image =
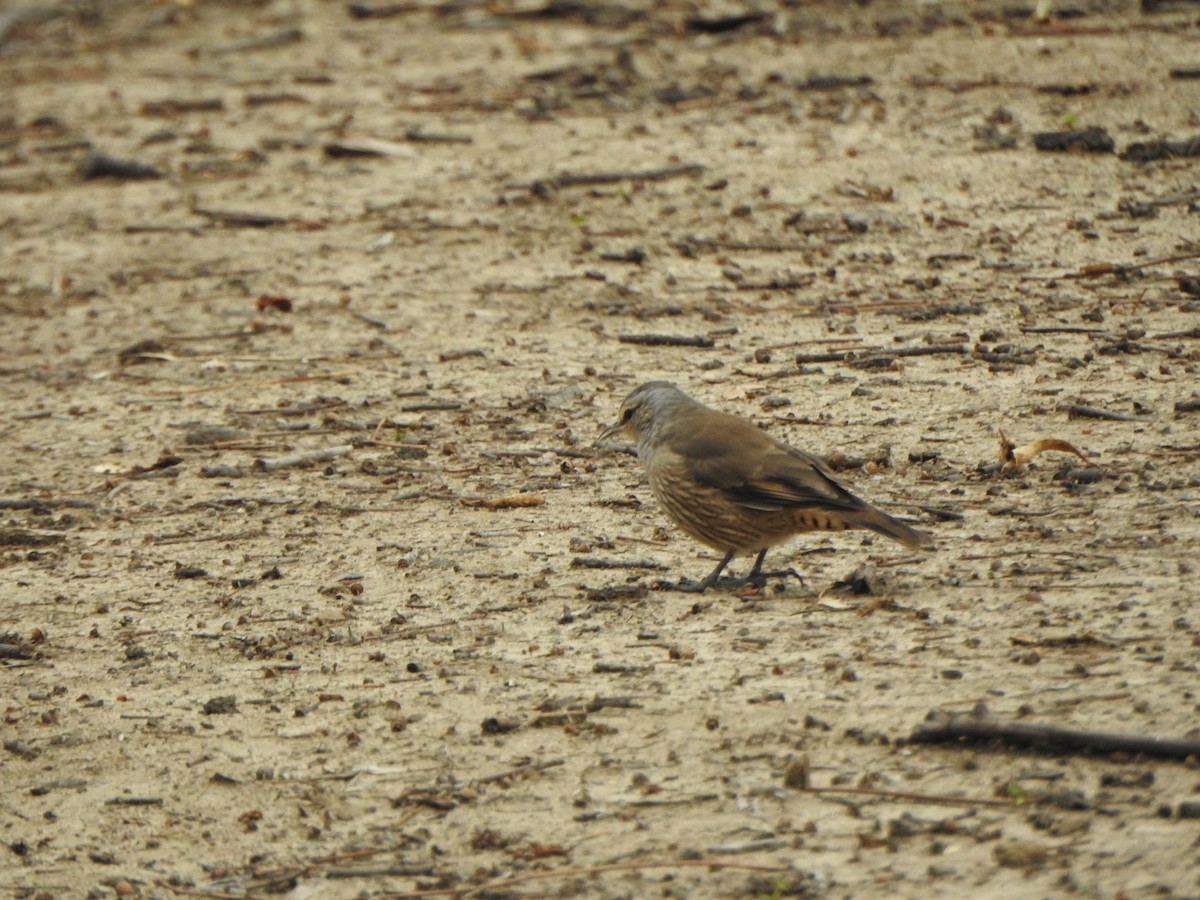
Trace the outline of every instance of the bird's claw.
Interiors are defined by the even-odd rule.
[[[757,573],[753,573],[745,579],[751,584],[757,587],[764,587],[769,579],[786,579],[789,577],[793,577],[800,582],[801,586],[805,586],[805,581],[802,575],[793,568],[768,571],[761,571]]]

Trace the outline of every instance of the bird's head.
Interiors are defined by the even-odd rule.
[[[695,406],[696,402],[673,384],[663,381],[655,381],[643,384],[631,392],[623,402],[616,422],[606,427],[597,439],[598,443],[622,436],[636,443],[640,452],[651,437],[666,427],[675,412]]]

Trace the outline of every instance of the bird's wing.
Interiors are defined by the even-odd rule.
[[[779,443],[763,432],[730,416],[726,428],[710,427],[672,442],[674,452],[691,461],[696,480],[705,485],[721,489],[735,502],[750,509],[773,511],[791,508],[808,508],[834,510],[859,509],[863,504],[833,480],[823,462],[811,455]]]
[[[730,489],[729,493],[741,504],[753,509],[776,510],[791,508],[803,508],[846,511],[859,509],[863,503],[833,480],[823,462],[807,453],[791,448],[779,446],[761,456],[756,472],[750,474],[740,486]]]

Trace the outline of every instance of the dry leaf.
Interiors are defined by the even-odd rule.
[[[1005,433],[1002,429],[998,429],[1000,438],[1000,460],[1003,464],[1001,470],[1005,472],[1015,470],[1025,465],[1043,452],[1052,451],[1072,454],[1088,463],[1087,457],[1073,445],[1063,440],[1054,438],[1041,439],[1019,447]]]

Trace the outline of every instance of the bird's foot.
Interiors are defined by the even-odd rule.
[[[786,579],[789,577],[793,577],[800,582],[801,586],[805,586],[805,582],[803,576],[794,569],[790,568],[779,570],[752,572],[745,580],[747,583],[760,588],[764,587],[769,579]]]

